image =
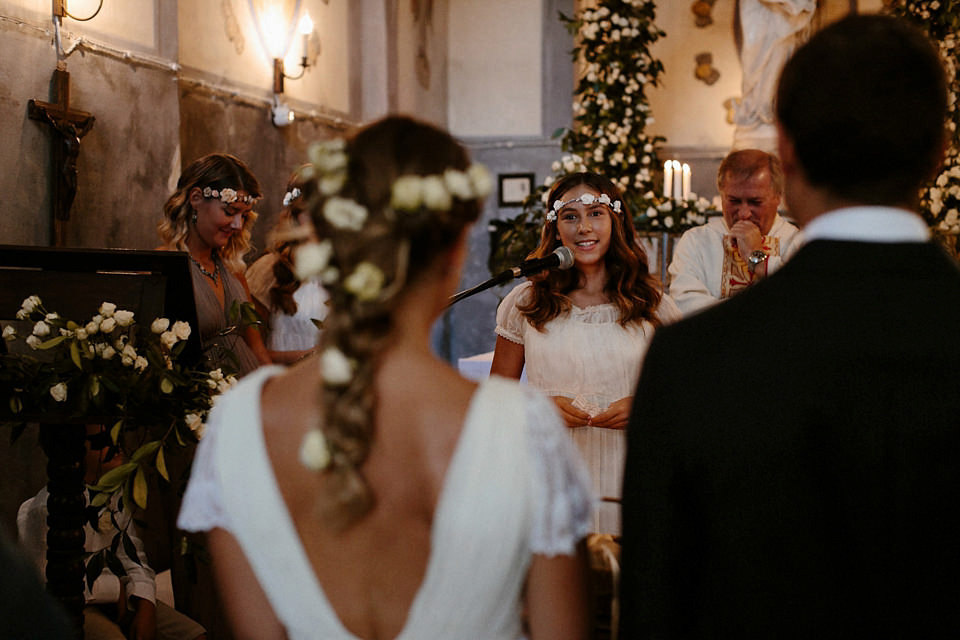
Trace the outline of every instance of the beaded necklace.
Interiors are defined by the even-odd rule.
[[[207,269],[188,252],[189,259],[194,263],[201,273],[211,279],[216,286],[220,270],[220,264],[215,255],[213,256],[213,260],[215,267],[213,272],[208,271]]]

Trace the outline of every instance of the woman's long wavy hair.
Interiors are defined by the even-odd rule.
[[[547,211],[552,211],[553,205],[574,187],[585,185],[600,194],[607,194],[612,201],[622,201],[619,215],[610,208],[612,226],[610,246],[604,258],[608,278],[604,290],[612,303],[619,308],[621,325],[647,320],[656,326],[660,324],[656,311],[662,295],[656,279],[651,275],[646,254],[637,242],[630,212],[619,189],[608,179],[595,173],[581,172],[565,176],[554,184],[548,196]],[[575,266],[567,270],[551,270],[544,276],[533,280],[532,296],[526,304],[520,305],[519,309],[531,324],[540,331],[553,319],[569,311],[572,303],[568,295],[581,286],[582,275]],[[561,244],[556,220],[545,222],[538,247],[530,254],[529,258],[541,258],[549,255]]]
[[[217,190],[227,188],[243,191],[257,199],[262,195],[259,182],[244,162],[232,155],[223,153],[213,153],[197,159],[184,169],[178,181],[176,189],[163,206],[163,218],[157,226],[163,245],[183,251],[188,251],[186,241],[191,229],[194,210],[189,201],[191,190],[196,187],[202,190],[207,186]],[[240,232],[232,235],[226,246],[216,253],[226,268],[235,273],[242,273],[245,267],[243,258],[251,249],[251,231],[257,215],[252,209]]]
[[[330,264],[339,271],[340,281],[327,285],[331,300],[320,342],[320,352],[334,346],[356,364],[353,377],[346,387],[321,384],[323,422],[320,426],[331,452],[328,481],[320,504],[325,523],[340,529],[350,525],[371,509],[375,498],[360,470],[373,442],[376,402],[374,382],[379,356],[391,341],[395,308],[409,287],[423,278],[441,277],[438,258],[454,247],[464,228],[479,218],[480,201],[454,199],[448,211],[435,211],[424,208],[418,213],[394,212],[390,206],[392,187],[397,178],[404,175],[441,176],[446,169],[467,170],[470,162],[466,150],[444,131],[406,117],[392,116],[367,126],[346,141],[347,179],[337,196],[354,200],[367,209],[368,217],[360,231],[343,230],[329,223],[323,216],[324,196],[312,201],[310,211],[318,238],[330,239],[334,250]],[[342,288],[343,279],[363,262],[374,264],[385,276],[379,298],[363,302]]]

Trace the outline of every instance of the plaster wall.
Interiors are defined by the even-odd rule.
[[[269,99],[273,96],[273,57],[283,57],[286,74],[296,76],[301,72],[302,38],[295,30],[299,15],[294,15],[292,2],[254,3],[238,0],[193,0],[178,3],[179,61],[186,76],[237,89],[250,96]],[[309,12],[315,26],[307,48],[309,67],[300,79],[284,81],[284,99],[319,106],[330,112],[342,115],[351,114],[350,93],[350,76],[357,71],[350,64],[350,10],[348,3],[317,0],[301,0],[301,11]],[[263,13],[253,14],[251,7],[260,7]]]
[[[413,3],[402,1],[396,3],[396,100],[392,110],[401,113],[412,114],[423,120],[444,127],[448,124],[447,106],[448,94],[447,66],[448,22],[450,11],[450,0],[424,0]]]
[[[544,18],[542,1],[488,0],[484,2],[469,0],[451,0],[449,63],[450,100],[448,107],[450,129],[457,136],[540,136],[542,128],[542,96],[541,91]]]

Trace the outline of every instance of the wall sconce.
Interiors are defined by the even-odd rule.
[[[302,50],[300,66],[300,73],[296,76],[285,74],[284,63],[284,57],[278,56],[273,59],[274,68],[273,87],[274,94],[282,94],[284,91],[284,78],[294,80],[302,78],[309,65],[308,54],[309,38],[313,31],[314,27],[313,21],[310,17],[309,12],[305,12],[299,21],[297,30],[302,38]]]

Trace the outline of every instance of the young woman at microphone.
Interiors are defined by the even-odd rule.
[[[594,173],[574,173],[559,180],[548,194],[546,219],[539,244],[529,258],[543,258],[562,245],[573,251],[574,263],[570,270],[548,270],[515,287],[502,302],[497,313],[497,343],[490,373],[519,379],[525,365],[529,383],[552,396],[590,470],[595,490],[602,501],[594,516],[594,531],[619,535],[620,521],[618,504],[625,447],[624,428],[629,418],[633,392],[646,349],[656,327],[679,318],[680,312],[649,271],[647,257],[636,239],[631,216],[618,189],[609,179]]]

